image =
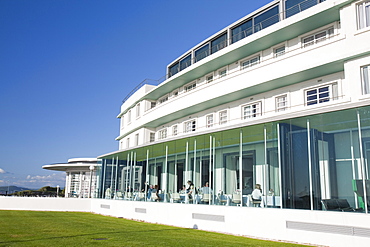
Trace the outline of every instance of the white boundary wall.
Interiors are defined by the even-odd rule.
[[[138,220],[154,223],[226,233],[263,239],[278,240],[329,246],[367,246],[370,242],[370,216],[362,213],[326,212],[320,211],[260,208],[196,205],[114,200],[92,199],[56,198],[32,198],[10,197],[0,197],[0,210],[29,210],[52,211],[70,211],[89,212],[116,217]]]

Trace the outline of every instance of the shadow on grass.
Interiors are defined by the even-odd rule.
[[[128,234],[133,232],[137,233],[140,232],[144,233],[155,232],[177,231],[182,231],[185,229],[162,229],[158,230],[154,230],[136,231],[123,231],[103,232],[99,232],[86,234],[72,235],[61,236],[51,237],[46,237],[34,239],[24,240],[18,240],[4,241],[0,241],[0,244],[19,243],[26,242],[40,241],[45,240],[62,239],[91,236],[97,236],[105,234]],[[92,240],[109,240],[109,238],[105,237],[97,237],[95,238],[90,239]]]

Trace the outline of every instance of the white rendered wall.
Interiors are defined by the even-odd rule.
[[[0,210],[27,210],[50,211],[70,211],[89,212],[116,217],[120,217],[154,223],[226,233],[264,239],[288,241],[329,246],[368,246],[370,239],[370,216],[362,213],[352,213],[317,211],[289,209],[279,209],[244,207],[196,205],[148,202],[125,201],[121,200],[87,199],[46,198],[0,197]],[[306,229],[297,230],[290,225],[297,224]],[[357,233],[360,229],[363,233]]]

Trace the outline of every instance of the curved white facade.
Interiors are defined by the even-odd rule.
[[[286,209],[310,210],[315,217],[323,211],[339,211],[344,214],[361,212],[364,222],[369,222],[370,182],[370,2],[345,0],[276,0],[235,22],[192,48],[168,65],[166,80],[156,86],[146,84],[124,101],[118,116],[121,122],[118,151],[101,156],[102,161],[99,198],[120,199],[132,201],[158,201],[168,203],[205,204],[211,207],[240,206],[240,214],[251,212],[249,207],[257,206]],[[299,230],[325,232],[321,221],[284,218],[287,232]],[[190,197],[186,194],[179,199],[177,194],[190,179],[199,193]],[[253,201],[252,190],[256,187],[261,187],[262,198],[261,203]],[[347,225],[336,220],[326,223],[333,226]],[[157,188],[159,195],[151,195],[150,185]],[[196,215],[197,206],[189,207],[189,211]],[[212,221],[212,216],[203,214],[204,220]],[[242,234],[253,235],[253,231],[246,229]],[[353,238],[363,238],[354,232]],[[311,243],[328,243],[315,240]],[[317,226],[316,230],[308,229],[312,226]]]

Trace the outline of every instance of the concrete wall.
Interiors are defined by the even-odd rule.
[[[0,197],[0,210],[30,210],[53,211],[70,211],[91,212],[109,216],[118,217],[168,225],[234,234],[264,239],[288,241],[320,245],[335,246],[368,246],[370,239],[370,215],[359,213],[327,212],[321,211],[299,210],[264,208],[215,206],[179,204],[115,200],[93,199],[51,198],[34,198]]]

